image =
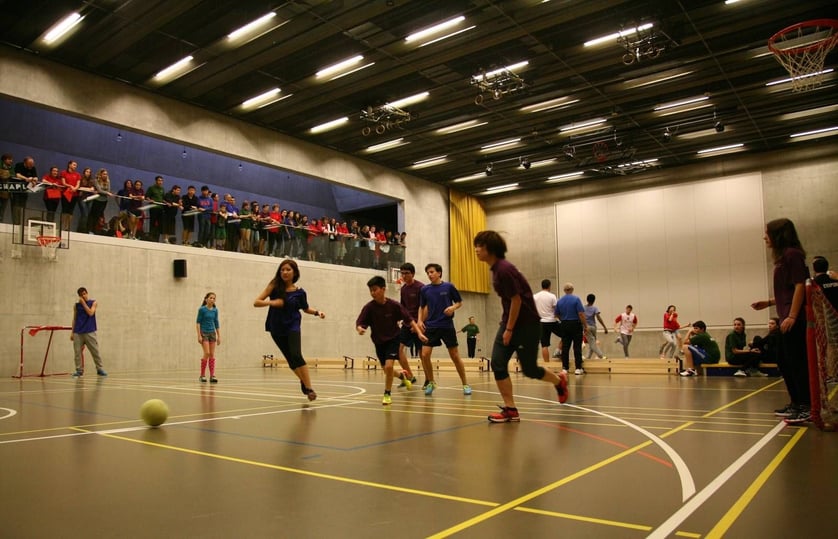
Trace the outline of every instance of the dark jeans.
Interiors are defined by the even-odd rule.
[[[582,349],[583,334],[581,321],[577,320],[563,320],[560,325],[561,329],[562,350],[561,355],[563,369],[569,370],[570,349],[573,348],[575,368],[582,369],[583,362]]]

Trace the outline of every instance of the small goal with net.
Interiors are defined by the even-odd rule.
[[[39,326],[25,326],[20,331],[20,360],[18,372],[12,377],[16,378],[35,377],[43,377],[55,375],[66,375],[70,372],[51,372],[55,368],[64,369],[68,366],[73,367],[74,350],[69,338],[72,327],[65,326],[37,325]],[[40,372],[34,371],[40,365]],[[82,366],[84,361],[84,356],[82,351]],[[57,343],[55,337],[59,337]],[[27,368],[31,372],[26,372]]]
[[[825,430],[835,430],[838,419],[838,399],[836,399],[838,375],[838,312],[826,297],[822,288],[810,278],[806,283],[807,313],[807,344],[811,401],[811,418],[818,428]]]

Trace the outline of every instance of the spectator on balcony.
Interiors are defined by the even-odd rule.
[[[181,197],[181,202],[182,214],[181,218],[182,226],[182,241],[183,245],[189,245],[195,226],[195,215],[184,215],[196,211],[199,207],[199,200],[196,194],[196,190],[195,186],[191,185],[187,189],[187,193]]]
[[[112,195],[110,191],[110,181],[107,169],[101,168],[97,173],[93,185],[94,192],[99,195],[88,203],[82,202],[82,205],[89,204],[88,219],[87,230],[96,234],[94,228],[101,228],[101,225],[106,224],[104,216],[108,201],[108,197]]]
[[[87,233],[89,228],[89,218],[91,207],[90,203],[83,203],[84,199],[95,192],[95,180],[91,167],[85,167],[82,173],[79,188],[77,195],[77,205],[79,209],[79,219],[77,225],[77,232],[82,233]]]
[[[25,157],[23,161],[15,165],[14,174],[10,181],[16,181],[27,184],[28,188],[37,184],[38,175],[33,157]],[[10,199],[12,210],[12,222],[18,225],[22,223],[23,214],[28,198],[28,194],[24,192],[20,193],[11,193]],[[2,217],[2,213],[0,213],[0,220]]]

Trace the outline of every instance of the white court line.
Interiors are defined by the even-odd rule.
[[[1,417],[0,416],[0,420],[5,419],[12,417],[17,414],[17,411],[13,409],[0,407],[0,410],[4,410],[9,413],[8,414]]]
[[[609,414],[588,408],[576,405],[564,403],[559,406],[564,407],[569,407],[589,412],[609,419],[624,425],[636,431],[646,437],[666,453],[672,462],[678,474],[682,488],[682,503],[696,492],[695,483],[687,465],[677,452],[668,444],[657,436],[637,425]],[[515,395],[515,398],[529,399],[552,403],[556,402],[539,398]]]
[[[752,458],[770,441],[786,427],[785,423],[781,421],[758,442],[736,460],[704,488],[650,534],[646,538],[659,539],[666,538],[706,501]]]

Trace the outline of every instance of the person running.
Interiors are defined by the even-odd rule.
[[[616,342],[622,345],[625,358],[629,358],[629,346],[631,342],[634,331],[638,323],[638,317],[632,312],[633,308],[632,305],[627,305],[624,313],[619,314],[615,319],[615,332],[619,333]]]
[[[513,388],[508,369],[509,359],[516,353],[525,376],[549,382],[555,386],[560,404],[568,400],[567,376],[564,372],[557,374],[538,365],[538,353],[541,331],[539,314],[534,303],[532,291],[526,279],[515,266],[505,259],[507,248],[505,240],[495,231],[487,230],[477,233],[473,242],[477,258],[488,265],[492,273],[493,288],[501,298],[502,314],[499,328],[494,341],[491,359],[492,371],[503,402],[500,412],[488,415],[488,420],[493,423],[518,422],[520,418],[514,399]]]
[[[442,267],[435,263],[430,263],[424,268],[431,284],[424,285],[420,292],[419,327],[424,333],[429,341],[422,345],[421,360],[426,379],[424,387],[426,395],[431,395],[437,386],[434,376],[431,360],[432,349],[444,343],[461,380],[464,395],[471,395],[472,390],[467,381],[464,364],[459,355],[457,336],[453,321],[455,311],[462,306],[462,299],[457,289],[450,283],[442,281]]]
[[[206,373],[207,367],[209,367],[210,383],[218,383],[215,374],[215,347],[221,345],[220,327],[215,293],[209,292],[205,296],[197,314],[196,325],[198,341],[202,348],[203,352],[199,381],[202,383],[207,383]]]
[[[608,334],[608,329],[601,316],[601,311],[594,304],[596,297],[594,293],[589,293],[586,298],[587,303],[584,308],[587,332],[586,335],[588,346],[588,354],[587,359],[591,359],[594,353],[601,359],[607,359],[607,357],[599,348],[597,340],[597,327],[596,322],[599,321],[603,328],[606,335]]]
[[[386,406],[392,404],[391,391],[394,374],[394,363],[399,360],[400,336],[401,329],[398,322],[402,322],[402,327],[409,326],[417,337],[423,342],[427,340],[417,324],[402,304],[386,297],[386,280],[380,276],[374,276],[367,283],[372,300],[365,304],[356,321],[356,329],[359,335],[363,335],[369,327],[372,331],[371,338],[375,346],[376,355],[385,373],[385,386],[382,404]]]
[[[402,282],[400,290],[400,302],[407,310],[413,319],[418,321],[419,305],[419,294],[424,284],[419,281],[415,280],[415,266],[409,262],[405,262],[400,267],[400,274]],[[403,325],[400,333],[399,362],[402,369],[398,376],[401,380],[400,387],[404,387],[409,390],[417,380],[410,368],[406,350],[410,348],[412,357],[414,349],[421,349],[422,343],[415,332],[409,327]]]
[[[300,270],[295,260],[285,259],[280,264],[275,275],[253,303],[254,307],[269,307],[264,329],[270,333],[272,338],[284,356],[289,366],[300,381],[301,389],[310,402],[318,397],[311,386],[310,373],[301,351],[301,311],[321,319],[325,319],[325,313],[310,307],[305,290],[295,286],[300,277]]]

